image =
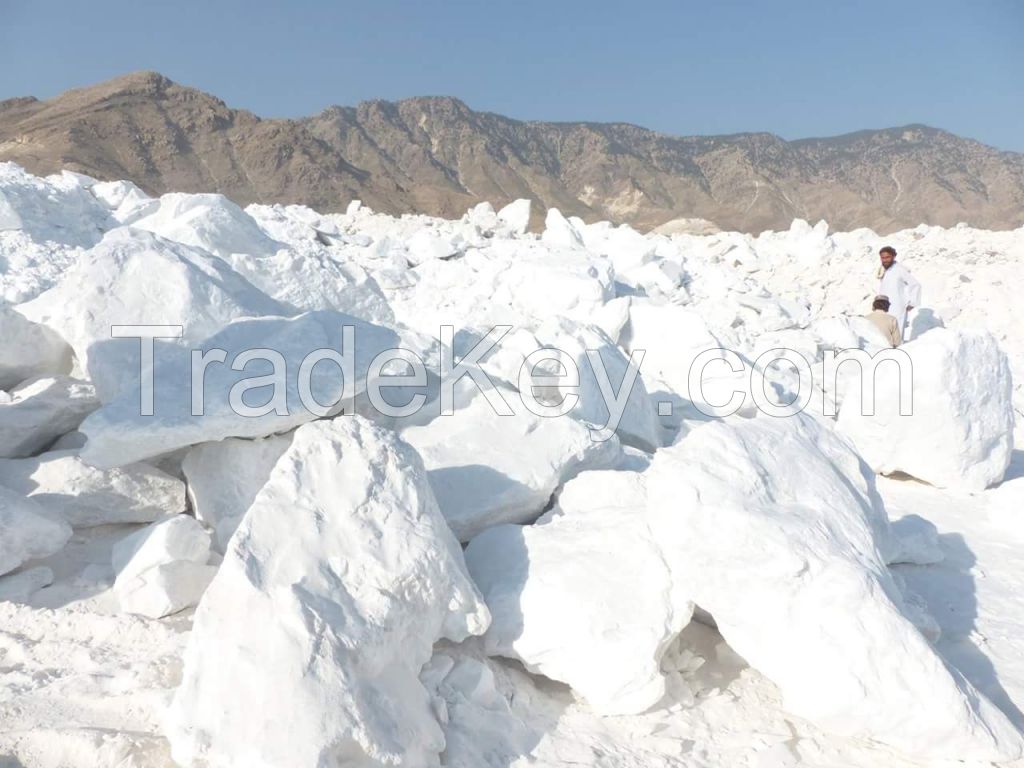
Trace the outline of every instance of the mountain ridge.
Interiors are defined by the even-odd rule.
[[[608,219],[648,230],[681,218],[706,219],[722,228],[752,232],[786,228],[794,218],[821,219],[842,230],[865,225],[883,233],[924,223],[950,226],[962,221],[988,229],[1011,229],[1024,225],[1024,156],[918,123],[883,129],[864,129],[836,136],[786,140],[765,131],[712,136],[676,136],[629,123],[518,120],[492,112],[476,111],[454,96],[433,96],[332,105],[306,118],[264,118],[153,72],[138,72],[41,100],[24,96],[0,101],[0,160],[12,160],[39,174],[67,168],[105,179],[128,178],[153,195],[169,191],[218,191],[241,203],[302,203],[323,210],[341,210],[354,198],[387,213],[419,212],[451,217],[484,200],[500,205],[522,196],[535,201],[535,226],[548,206],[588,220]]]

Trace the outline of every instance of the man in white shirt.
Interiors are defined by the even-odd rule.
[[[878,295],[888,296],[890,303],[889,313],[896,318],[901,337],[904,332],[908,310],[920,305],[921,295],[921,285],[902,264],[896,262],[896,250],[890,246],[884,246],[879,253],[881,265],[878,273],[879,283]]]

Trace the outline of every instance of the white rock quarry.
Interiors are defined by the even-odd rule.
[[[224,350],[224,363],[213,362],[206,368],[202,401],[192,402],[192,359],[188,350],[167,348],[157,359],[154,369],[153,416],[141,415],[141,388],[137,382],[82,423],[81,430],[89,438],[80,455],[86,462],[104,468],[121,466],[199,443],[231,437],[260,437],[288,430],[340,408],[348,376],[354,397],[365,389],[370,363],[379,352],[397,347],[400,340],[395,332],[334,311],[317,311],[290,318],[271,317],[237,321],[196,346],[200,351]],[[354,349],[344,348],[344,326],[353,328]],[[307,377],[301,377],[303,362],[322,358]],[[300,380],[308,383],[308,393],[300,388]],[[258,350],[272,350],[269,360]]]
[[[30,321],[10,307],[0,302],[0,390],[10,390],[31,378],[71,373],[72,353],[70,348],[55,332],[44,326]]]
[[[146,527],[117,542],[112,551],[111,560],[115,575],[114,592],[123,611],[156,619],[170,615],[197,604],[204,591],[216,573],[216,567],[208,564],[211,548],[210,535],[195,518],[182,514]]]
[[[1013,410],[1024,415],[1024,351],[1018,312],[1024,229],[1002,232],[923,226],[882,236],[865,229],[842,233],[805,222],[759,236],[669,225],[661,235],[550,213],[544,235],[529,234],[529,202],[475,206],[460,220],[378,214],[356,202],[341,214],[285,205],[239,207],[218,196],[176,194],[153,200],[130,182],[100,182],[69,172],[42,179],[0,163],[0,298],[16,311],[0,311],[0,450],[26,456],[0,464],[0,684],[0,759],[35,768],[171,765],[171,755],[198,766],[389,765],[507,768],[511,766],[830,766],[906,768],[1013,758],[1021,739],[989,700],[1017,724],[1024,687],[1024,621],[1013,589],[1024,580],[1017,520],[1022,465],[1003,437],[1006,352]],[[223,407],[231,387],[270,370],[262,360],[230,372],[236,351],[282,345],[290,382],[305,351],[338,343],[320,320],[288,318],[308,308],[335,310],[384,326],[381,344],[404,343],[436,364],[439,325],[455,325],[457,354],[496,323],[513,326],[507,345],[479,365],[514,391],[522,358],[543,345],[596,346],[621,363],[630,350],[647,350],[642,372],[650,404],[681,442],[654,455],[617,443],[656,446],[646,417],[624,419],[612,448],[596,449],[586,432],[597,417],[589,381],[576,414],[564,419],[509,419],[478,411],[442,418],[433,403],[411,419],[384,418],[358,393],[355,416],[300,426],[306,415],[240,417]],[[906,348],[950,368],[924,375],[931,411],[913,423],[857,425],[863,454],[949,488],[889,478],[878,484],[897,523],[888,527],[868,468],[824,415],[825,397],[844,403],[842,388],[822,389],[817,421],[758,416],[748,397],[764,382],[782,400],[803,380],[776,372],[732,375],[717,352],[700,394],[689,391],[689,364],[701,350],[725,346],[746,362],[777,346],[805,353],[818,374],[824,349],[879,347],[866,324],[881,244],[892,244],[925,289]],[[142,460],[188,482],[195,519],[180,517],[185,548],[151,527],[134,575],[110,589],[110,546],[125,532],[109,520],[165,518],[182,510],[182,482],[139,466]],[[159,340],[157,416],[139,416],[137,340],[111,344],[110,324],[182,323],[184,340]],[[485,630],[486,614],[430,495],[432,482],[473,531],[509,516],[536,526],[498,525],[470,542],[470,560],[496,611],[485,641],[437,642]],[[209,420],[191,418],[189,370],[173,349],[212,339],[225,345],[227,365],[211,364],[205,394]],[[421,429],[437,463],[432,477],[393,432]],[[739,418],[716,424],[692,399],[723,405],[737,389],[748,398]],[[749,669],[715,630],[693,621],[672,641],[692,599],[756,668]],[[340,389],[336,366],[324,360],[313,383],[317,399],[332,401]],[[228,557],[194,622],[190,611],[218,562],[207,525]],[[191,640],[183,677],[165,739],[161,723]],[[96,403],[93,386],[110,402],[83,432],[72,431]],[[245,404],[266,403],[270,387],[245,391]],[[430,371],[425,391],[436,396],[440,374]],[[977,327],[991,331],[996,342],[971,340]],[[359,349],[358,371],[379,350]]]
[[[175,761],[185,765],[318,767],[327,765],[436,766],[445,740],[418,675],[440,637],[457,642],[485,630],[490,617],[466,572],[461,552],[438,510],[417,454],[390,433],[354,416],[301,426],[245,517],[214,580],[197,611],[181,682],[168,716],[167,731]]]
[[[539,517],[558,486],[585,469],[599,469],[613,466],[621,455],[621,447],[614,435],[606,441],[593,441],[588,427],[572,418],[546,418],[530,413],[514,391],[496,387],[492,392],[506,400],[513,415],[500,415],[483,394],[477,392],[451,415],[442,415],[427,424],[410,426],[402,431],[402,437],[419,452],[429,472],[430,482],[444,517],[460,541],[467,541],[488,527],[503,523],[524,523]]]
[[[902,595],[886,568],[880,539],[887,524],[872,500],[873,482],[858,466],[861,460],[841,439],[807,416],[778,419],[765,416],[705,424],[657,455],[646,475],[651,529],[681,586],[697,604],[711,613],[729,645],[780,687],[787,709],[837,734],[887,743],[917,758],[1008,761],[1021,756],[1022,738],[1006,717],[942,660],[904,614]]]
[[[886,474],[901,471],[937,486],[980,491],[1001,481],[1010,462],[1013,446],[1014,417],[1012,399],[1012,380],[1007,357],[991,335],[939,328],[931,330],[900,348],[911,357],[912,402],[906,402],[908,415],[901,415],[900,376],[894,363],[883,364],[876,370],[874,415],[864,415],[859,391],[846,394],[839,412],[838,429],[848,435],[874,470]]]
[[[466,551],[466,562],[492,613],[492,623],[484,638],[487,653],[519,659],[531,671],[566,683],[600,714],[637,714],[656,704],[665,693],[665,681],[659,665],[667,647],[689,621],[694,606],[675,581],[661,553],[661,547],[648,525],[643,475],[631,472],[602,471],[583,473],[564,485],[554,509],[533,526],[502,525],[488,530],[473,539]]]
[[[274,466],[291,444],[293,432],[250,440],[231,438],[197,445],[190,449],[181,464],[188,486],[188,494],[192,509],[197,518],[213,530],[215,545],[218,551],[223,552],[246,512],[269,478]]]
[[[0,460],[0,485],[25,495],[68,522],[74,528],[111,524],[146,523],[185,511],[185,485],[179,480],[147,464],[135,464],[116,469],[102,470],[88,465],[79,458],[75,450],[53,451],[29,458]]]
[[[0,575],[8,573],[30,560],[51,555],[61,550],[72,535],[71,527],[62,520],[49,516],[40,505],[0,485]]]
[[[41,451],[63,434],[75,430],[89,414],[100,407],[93,386],[85,381],[64,376],[55,376],[35,379],[24,383],[11,392],[9,401],[0,400],[0,458],[16,458],[30,456]]]
[[[138,376],[140,347],[139,339],[111,337],[112,325],[162,325],[181,326],[181,338],[162,341],[160,346],[193,342],[206,338],[238,318],[291,314],[287,308],[265,295],[221,260],[189,246],[162,239],[147,232],[123,228],[112,231],[76,265],[67,271],[60,283],[32,301],[19,306],[20,313],[55,330],[72,346],[79,364],[88,372],[104,403],[111,400],[125,381]]]

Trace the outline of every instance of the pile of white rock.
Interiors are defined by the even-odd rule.
[[[752,238],[640,235],[628,227],[588,225],[550,209],[542,236],[529,234],[529,202],[474,207],[461,221],[380,216],[359,205],[332,216],[293,206],[237,206],[218,195],[147,196],[128,182],[102,183],[70,173],[42,180],[1,165],[0,288],[12,306],[0,306],[0,575],[0,593],[28,602],[54,578],[50,566],[77,532],[100,526],[124,526],[111,554],[109,586],[120,610],[153,619],[182,614],[191,626],[180,686],[167,714],[166,736],[178,764],[210,766],[439,765],[447,726],[422,679],[439,642],[460,643],[475,635],[487,655],[517,659],[532,673],[563,682],[598,714],[637,714],[658,706],[667,692],[661,661],[694,616],[711,616],[725,641],[781,690],[787,710],[839,735],[885,743],[915,757],[1005,761],[1022,755],[1022,737],[1004,715],[941,658],[922,632],[935,626],[889,572],[889,563],[914,557],[892,529],[875,486],[875,473],[903,472],[936,485],[978,490],[1000,482],[1011,457],[1014,397],[1008,357],[990,335],[946,328],[929,329],[904,348],[913,365],[914,415],[899,416],[899,375],[881,375],[874,414],[865,415],[853,390],[818,392],[842,404],[837,421],[814,409],[782,419],[758,412],[758,397],[779,408],[798,397],[802,378],[752,364],[762,350],[784,345],[818,362],[839,336],[869,347],[851,323],[816,320],[808,300],[774,293],[757,275],[774,251]],[[423,406],[411,415],[384,414],[373,394],[395,376],[380,356],[396,347],[457,365],[401,378],[402,405],[417,396]],[[704,387],[693,387],[697,360],[710,364]],[[820,230],[800,235],[829,253]],[[487,347],[496,326],[510,326],[502,342]],[[33,258],[12,258],[29,241]]]

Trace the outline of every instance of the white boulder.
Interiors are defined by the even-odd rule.
[[[1002,481],[1012,455],[1014,418],[1011,375],[1007,357],[990,334],[937,328],[899,348],[910,357],[912,375],[907,378],[904,394],[911,393],[905,408],[910,415],[901,415],[901,378],[894,362],[880,365],[875,372],[874,414],[865,416],[859,392],[846,391],[839,411],[838,428],[851,439],[873,470],[885,474],[901,471],[935,486],[979,491]]]
[[[185,511],[185,485],[179,480],[147,464],[135,464],[116,469],[102,470],[88,465],[79,458],[75,449],[49,452],[30,458],[0,460],[0,484],[29,497],[65,520],[74,528],[88,527],[108,524],[147,523]]]
[[[86,251],[83,247],[49,242],[36,242],[24,232],[19,230],[0,231],[0,300],[15,306],[32,299],[51,288],[61,280],[67,271],[81,259]]]
[[[182,514],[146,527],[117,542],[110,553],[115,576],[114,590],[123,611],[156,619],[173,614],[197,604],[216,571],[215,567],[207,564],[210,556],[210,534],[192,517]]]
[[[567,483],[559,495],[556,507],[533,526],[504,525],[489,529],[472,540],[466,551],[466,563],[492,614],[492,623],[485,636],[486,653],[519,659],[531,671],[566,683],[600,714],[636,714],[659,702],[666,690],[660,667],[661,658],[672,640],[690,620],[694,606],[676,584],[648,525],[643,475],[631,472],[604,471],[583,473]]]
[[[528,330],[552,316],[564,316],[582,322],[592,322],[595,313],[614,296],[614,277],[610,262],[578,248],[557,248],[529,239],[493,238],[484,246],[469,249],[461,258],[429,261],[410,271],[413,281],[389,295],[397,318],[407,326],[436,337],[442,324],[482,332],[501,323]]]
[[[113,400],[80,425],[88,440],[80,455],[87,462],[99,467],[122,466],[191,445],[231,437],[260,437],[288,430],[343,407],[342,397],[347,386],[356,397],[367,385],[371,361],[382,351],[397,347],[400,339],[393,331],[326,309],[290,318],[271,317],[237,321],[195,347],[203,352],[224,350],[223,362],[213,362],[206,368],[201,401],[192,399],[193,360],[189,350],[168,347],[157,359],[153,372],[153,415],[141,415],[141,385],[127,387]],[[352,326],[354,349],[344,349],[344,326]],[[314,367],[305,369],[302,362],[322,358]],[[337,355],[349,370],[345,371],[330,355]]]
[[[405,246],[409,263],[414,267],[429,261],[449,258],[459,253],[459,247],[452,239],[430,229],[424,228],[415,233],[405,241]]]
[[[264,294],[219,259],[188,246],[166,240],[139,230],[120,228],[112,231],[67,272],[60,283],[30,302],[20,305],[19,311],[30,319],[54,329],[71,345],[80,364],[88,373],[104,403],[110,401],[125,381],[138,376],[140,365],[140,340],[133,338],[111,338],[112,326],[139,324],[181,326],[181,339],[160,341],[158,347],[194,342],[210,336],[234,320],[245,317],[290,314],[290,310]]]
[[[460,549],[439,514],[423,468],[415,452],[390,433],[355,416],[301,426],[246,515],[215,578],[196,613],[181,683],[170,710],[166,728],[177,763],[215,767],[288,765],[297,768],[341,765],[435,767],[445,739],[418,676],[438,638],[458,641],[485,630],[490,617],[467,574]]]
[[[69,525],[60,519],[49,516],[40,505],[0,485],[0,574],[8,573],[29,560],[46,557],[60,551],[71,537],[72,531]]]
[[[674,392],[685,397],[689,395],[689,378],[691,366],[695,358],[702,352],[720,349],[723,345],[708,328],[699,310],[682,306],[657,304],[648,300],[635,299],[630,302],[628,323],[623,330],[623,344],[628,351],[644,350],[645,355],[641,372],[664,383]],[[695,399],[699,393],[693,393]]]
[[[144,217],[132,222],[133,227],[145,229],[170,240],[189,245],[224,259],[236,271],[262,291],[288,307],[289,313],[332,308],[374,322],[390,323],[393,315],[375,280],[356,264],[342,261],[329,249],[312,237],[284,244],[273,239],[250,214],[220,194],[189,194],[171,193],[161,196],[158,205]]]
[[[490,392],[508,403],[512,415],[500,415],[483,394],[476,391],[450,415],[442,415],[427,424],[407,427],[401,434],[420,454],[429,472],[430,482],[445,518],[460,541],[468,541],[486,528],[503,523],[525,523],[540,516],[557,487],[583,470],[612,467],[621,456],[621,446],[614,436],[604,441],[595,440],[587,426],[571,418],[546,418],[530,413],[514,391],[496,387]]]
[[[149,231],[163,238],[193,247],[228,260],[234,254],[248,254],[271,255],[281,246],[267,235],[243,209],[221,194],[168,193],[160,196],[144,215],[130,222],[133,228]]]
[[[639,373],[640,367],[629,370],[630,361],[612,339],[596,326],[583,325],[564,318],[554,318],[542,324],[534,334],[543,347],[560,351],[572,361],[579,376],[570,378],[566,386],[552,387],[546,398],[553,403],[560,403],[563,397],[574,395],[579,398],[571,414],[581,421],[615,432],[623,443],[651,451],[661,446],[662,438],[655,408]],[[627,378],[628,371],[633,378]]]
[[[89,246],[98,240],[105,229],[115,224],[110,218],[109,211],[89,193],[89,187],[95,181],[81,175],[64,172],[43,178],[32,175],[14,163],[4,162],[0,164],[0,230],[21,230],[37,242],[51,241],[64,244]]]
[[[872,497],[873,481],[852,449],[839,437],[808,416],[779,419],[764,416],[711,423],[696,428],[674,446],[659,452],[646,474],[651,528],[680,584],[698,605],[710,612],[730,646],[780,687],[787,709],[837,734],[886,743],[916,758],[1010,761],[1021,755],[1021,736],[1004,715],[943,661],[907,617],[902,594],[885,566],[882,537],[887,525]]]
[[[541,237],[543,243],[553,246],[568,248],[583,248],[583,240],[579,231],[557,208],[548,208],[545,220],[545,228]]]
[[[56,333],[45,326],[30,321],[7,305],[0,302],[0,390],[10,390],[31,378],[71,373],[72,353],[70,348]]]
[[[525,234],[529,226],[531,211],[531,201],[528,199],[518,199],[501,208],[497,213],[498,218],[508,229],[512,234]]]
[[[182,469],[188,485],[188,494],[192,509],[197,518],[212,529],[217,550],[223,552],[246,512],[268,479],[277,462],[291,444],[292,433],[250,440],[233,438],[200,444],[190,449],[182,462]]]
[[[133,182],[124,180],[107,182],[99,182],[92,185],[89,190],[96,199],[110,210],[112,217],[121,224],[126,224],[142,216],[146,210],[158,205],[158,201],[151,198]]]
[[[0,458],[14,458],[31,456],[41,451],[60,436],[77,428],[88,415],[100,406],[91,383],[64,376],[48,378],[40,378],[26,382],[11,392],[9,401],[0,400]]]
[[[492,233],[501,223],[491,203],[487,201],[483,201],[470,208],[462,218],[462,222],[467,223],[472,225],[482,232],[488,232]]]

